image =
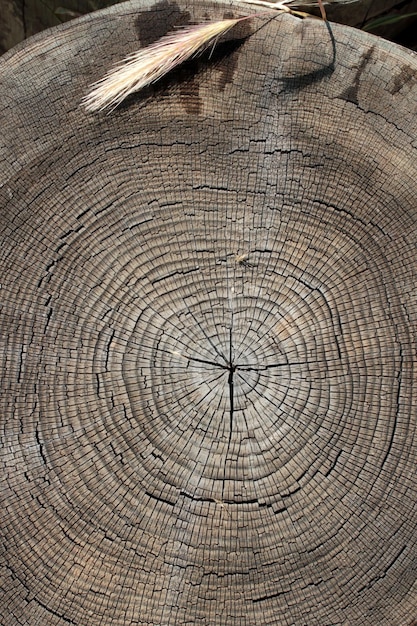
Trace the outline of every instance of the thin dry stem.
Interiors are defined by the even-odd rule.
[[[274,0],[241,0],[241,4],[246,4],[265,7],[279,11],[283,11],[304,17],[310,15],[297,10],[297,9],[319,7],[322,18],[327,22],[327,18],[325,9],[325,5],[342,4],[347,4],[358,1],[356,0],[283,0],[280,2],[274,2]]]

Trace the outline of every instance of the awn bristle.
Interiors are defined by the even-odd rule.
[[[94,111],[117,107],[131,93],[136,92],[157,81],[177,66],[206,49],[220,37],[242,20],[250,19],[253,15],[232,19],[226,19],[214,22],[183,28],[165,36],[153,44],[130,55],[112,70],[102,79],[92,85],[92,89],[83,99],[83,104],[88,111]]]

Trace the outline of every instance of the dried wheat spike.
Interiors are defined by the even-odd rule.
[[[197,25],[180,29],[165,36],[153,44],[130,55],[121,63],[114,68],[102,79],[92,85],[92,89],[83,100],[83,104],[88,111],[95,111],[114,108],[122,102],[131,93],[136,92],[157,81],[180,64],[202,52],[239,22],[255,16],[253,15],[232,19],[225,19],[214,22]]]

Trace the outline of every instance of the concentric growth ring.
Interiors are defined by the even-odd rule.
[[[123,41],[136,45],[131,4],[60,30],[3,59],[1,66],[17,109],[2,102],[6,146],[14,144],[14,159],[4,156],[1,188],[1,339],[5,365],[2,380],[3,539],[1,625],[204,625],[355,626],[409,626],[417,617],[415,528],[417,519],[415,373],[417,198],[415,144],[415,89],[399,96],[391,81],[406,54],[381,43],[371,49],[367,36],[334,26],[334,43],[323,24],[285,17],[270,22],[223,58],[202,60],[193,79],[185,72],[107,116],[90,117],[77,104],[93,70],[90,49],[102,51],[104,67],[118,50],[105,33],[111,22]],[[65,55],[54,71],[78,53],[74,95],[59,83],[51,107],[56,126],[30,116],[49,82],[50,60],[59,40]],[[27,64],[35,70],[37,88],[26,83]],[[188,103],[194,88],[200,94],[193,109]],[[201,19],[204,6],[193,6],[194,20]],[[68,124],[60,118],[63,98]]]

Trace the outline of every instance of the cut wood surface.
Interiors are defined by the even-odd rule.
[[[413,54],[348,27],[284,16],[256,18],[233,37],[141,93],[132,95],[110,115],[87,113],[79,104],[91,85],[116,62],[179,25],[246,14],[241,4],[142,2],[134,0],[36,36],[0,58],[0,293],[1,397],[0,622],[2,626],[166,626],[200,624],[207,626],[409,626],[417,620],[416,333],[417,311],[417,61]]]

